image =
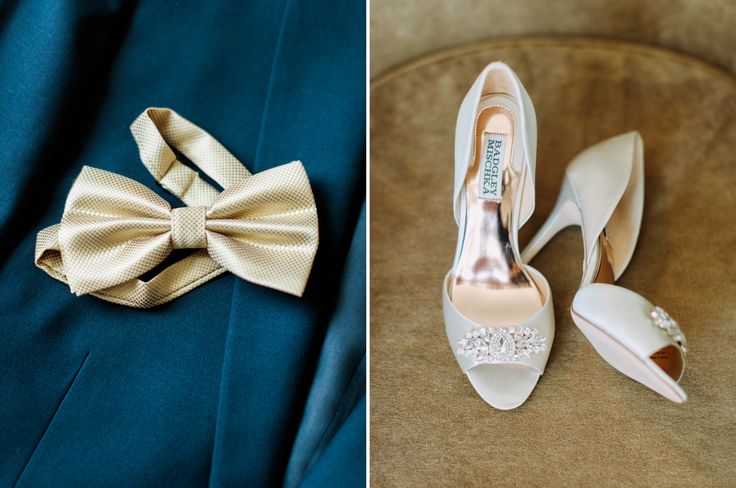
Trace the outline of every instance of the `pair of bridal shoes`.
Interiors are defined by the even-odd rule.
[[[680,326],[663,311],[636,293],[613,284],[625,270],[633,254],[640,230],[644,198],[643,142],[637,131],[619,135],[586,149],[568,165],[555,208],[524,250],[520,251],[518,233],[535,209],[536,116],[530,97],[516,75],[505,63],[495,62],[485,67],[462,102],[456,123],[455,144],[454,214],[459,230],[454,262],[443,283],[443,309],[447,336],[456,360],[478,394],[493,407],[504,410],[516,408],[525,402],[543,374],[554,338],[554,319],[552,293],[545,277],[528,263],[559,231],[570,226],[580,226],[584,247],[582,282],[569,309],[575,323],[605,361],[621,372],[675,402],[684,402],[687,397],[678,383],[684,372],[686,345]]]

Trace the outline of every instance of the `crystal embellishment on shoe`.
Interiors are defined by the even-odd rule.
[[[678,323],[678,322],[671,318],[665,310],[658,306],[656,306],[650,313],[650,315],[653,325],[665,332],[667,335],[679,345],[683,353],[687,353],[687,348],[685,336]]]
[[[457,353],[463,356],[472,356],[475,361],[488,364],[516,362],[546,350],[546,337],[538,335],[538,329],[526,327],[512,327],[486,327],[471,329],[464,334],[464,338],[458,341],[460,348]]]

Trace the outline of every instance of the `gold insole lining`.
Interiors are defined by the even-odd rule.
[[[522,323],[540,310],[543,304],[542,295],[534,282],[526,274],[513,252],[510,229],[515,200],[520,189],[521,175],[513,167],[516,134],[517,130],[513,113],[509,108],[486,101],[486,106],[480,110],[476,124],[473,162],[468,170],[465,182],[466,201],[467,207],[465,235],[459,260],[451,286],[451,296],[455,307],[469,319],[486,326],[512,325]],[[497,137],[505,139],[502,157],[500,199],[485,198],[481,195],[484,164],[484,149],[482,145],[485,137]]]

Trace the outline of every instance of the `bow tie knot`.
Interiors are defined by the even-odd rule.
[[[207,207],[201,206],[187,207],[175,208],[171,210],[171,239],[173,249],[203,249],[207,247],[206,228],[206,219]]]

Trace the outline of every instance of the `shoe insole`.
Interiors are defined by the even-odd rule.
[[[677,381],[681,378],[684,367],[682,359],[682,355],[678,349],[675,346],[669,345],[662,348],[650,356],[650,359],[661,369],[674,380]]]
[[[597,252],[595,256],[597,256],[597,269],[595,273],[595,277],[592,279],[592,283],[615,284],[615,276],[613,264],[613,252],[612,245],[606,234],[605,228],[604,231],[599,235],[598,242]],[[582,281],[586,281],[585,276]]]
[[[451,298],[456,308],[469,319],[485,326],[507,326],[520,324],[538,312],[543,306],[542,294],[535,283],[526,273],[522,264],[513,251],[510,228],[517,194],[523,184],[521,172],[515,170],[513,162],[521,156],[513,151],[521,151],[522,144],[517,144],[517,129],[514,114],[518,109],[513,99],[504,95],[490,95],[481,100],[480,109],[475,128],[474,157],[465,179],[466,205],[466,227],[460,255],[451,286]]]

